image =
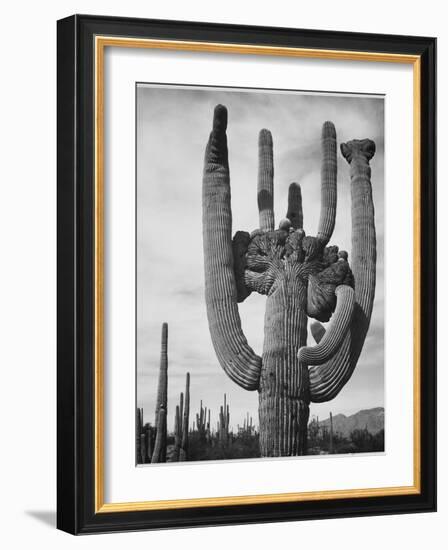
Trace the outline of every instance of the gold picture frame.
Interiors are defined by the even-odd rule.
[[[426,449],[422,457],[422,431],[430,429],[421,421],[428,416],[427,409],[422,416],[422,379],[428,393],[427,370],[422,371],[422,338],[427,349],[428,335],[422,333],[422,325],[429,320],[422,318],[422,293],[428,291],[422,284],[422,231],[428,222],[421,198],[424,194],[427,209],[427,188],[436,185],[426,177],[423,188],[422,177],[430,168],[434,151],[426,151],[426,158],[422,158],[422,138],[427,139],[433,114],[428,114],[428,94],[435,94],[431,78],[429,82],[423,81],[434,68],[428,60],[428,50],[434,51],[435,43],[433,39],[426,39],[424,52],[420,51],[423,46],[416,40],[400,46],[392,37],[371,37],[372,44],[363,49],[354,49],[349,37],[315,33],[314,47],[275,44],[277,35],[275,29],[265,29],[266,35],[270,37],[271,45],[254,42],[255,28],[250,28],[253,34],[245,30],[247,39],[243,42],[225,41],[224,35],[233,36],[231,27],[221,26],[215,41],[201,38],[200,27],[205,33],[207,25],[191,24],[191,38],[185,38],[186,31],[175,38],[161,38],[154,28],[156,24],[150,21],[142,21],[139,36],[132,35],[126,20],[75,16],[59,22],[59,33],[77,37],[77,48],[84,47],[83,54],[77,58],[87,57],[82,70],[90,69],[91,102],[93,106],[91,131],[94,145],[92,153],[93,165],[91,199],[92,217],[89,221],[93,233],[91,270],[92,274],[92,372],[91,383],[93,420],[91,433],[91,475],[89,483],[92,499],[91,508],[84,513],[85,519],[75,521],[67,513],[68,505],[60,494],[59,527],[70,532],[91,532],[133,528],[134,522],[129,517],[138,512],[147,514],[144,528],[161,526],[159,516],[152,522],[151,513],[170,512],[173,526],[182,524],[178,516],[171,515],[176,511],[192,513],[189,524],[200,524],[193,509],[215,509],[211,524],[224,508],[233,509],[260,510],[260,505],[298,505],[295,518],[303,515],[303,505],[337,500],[342,503],[348,499],[352,508],[360,505],[358,513],[373,513],[377,504],[395,498],[398,511],[403,502],[414,502],[416,506],[434,508],[434,499],[428,479],[428,469],[433,468],[431,450]],[[333,60],[411,64],[413,72],[413,135],[414,258],[413,275],[414,279],[413,406],[414,431],[413,436],[413,484],[409,486],[272,494],[115,503],[105,502],[104,495],[104,213],[104,59],[106,48],[149,48],[179,51],[294,57]],[[73,52],[66,53],[74,44],[60,37],[60,71],[67,71],[65,56],[77,57]],[[300,42],[301,31],[290,30],[290,43]],[[61,85],[59,89],[59,102],[66,101],[65,88]],[[59,361],[59,376],[65,376],[65,366]],[[67,483],[76,484],[75,479],[68,482],[65,478],[60,487]],[[172,29],[169,22],[165,22],[165,30]],[[60,270],[65,271],[68,266],[60,264]],[[327,40],[328,47],[318,47]],[[342,49],[335,49],[336,39]],[[223,523],[232,516],[223,516]],[[350,511],[347,515],[355,515],[357,511]],[[428,410],[427,394],[424,403]],[[343,48],[344,41],[350,47]],[[227,521],[237,523],[240,519]]]

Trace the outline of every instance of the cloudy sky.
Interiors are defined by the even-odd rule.
[[[209,334],[204,299],[201,192],[204,149],[211,129],[213,109],[218,102],[224,104],[229,112],[228,131],[229,158],[232,194],[233,232],[239,230],[251,231],[259,226],[256,195],[258,131],[262,128],[271,129],[274,145],[274,201],[276,224],[286,213],[288,185],[293,181],[299,182],[302,189],[305,232],[316,235],[320,206],[320,134],[323,121],[330,120],[336,125],[338,144],[354,138],[371,138],[376,142],[377,152],[371,163],[378,245],[377,280],[376,295],[371,325],[358,365],[350,381],[336,398],[329,403],[311,404],[311,414],[327,419],[329,412],[351,414],[361,409],[384,405],[384,291],[383,223],[384,201],[384,102],[382,98],[290,92],[239,90],[138,84],[137,89],[137,406],[144,408],[145,421],[153,422],[159,363],[161,323],[165,321],[169,323],[169,377],[168,428],[172,430],[175,406],[184,387],[186,371],[191,373],[191,423],[194,419],[201,399],[212,412],[212,423],[216,424],[218,411],[225,391],[228,397],[232,427],[242,423],[247,411],[258,425],[258,392],[246,392],[228,379],[216,359]],[[338,206],[335,230],[331,242],[351,252],[351,236],[349,166],[339,153],[338,158]],[[243,328],[250,345],[260,356],[262,351],[265,297],[253,293],[240,307]]]

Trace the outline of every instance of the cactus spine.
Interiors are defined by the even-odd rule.
[[[317,237],[306,236],[304,230],[300,186],[294,182],[289,189],[287,216],[274,230],[273,193],[273,141],[269,130],[262,129],[259,138],[258,200],[260,228],[250,234],[239,230],[231,240],[230,182],[226,131],[227,125],[227,110],[221,104],[215,108],[212,131],[206,148],[203,179],[203,228],[206,306],[212,342],[220,364],[231,379],[245,389],[259,391],[260,452],[264,456],[305,455],[310,402],[328,401],[338,394],[351,376],[363,346],[371,316],[375,287],[376,243],[369,162],[376,149],[371,140],[355,140],[341,146],[341,152],[350,164],[352,207],[352,269],[349,265],[347,253],[329,245],[335,224],[337,197],[337,146],[334,124],[325,121],[322,130],[321,208]],[[237,302],[242,301],[254,291],[267,296],[262,357],[257,356],[247,342],[242,330]],[[331,319],[327,331],[319,323],[312,328],[317,344],[313,347],[307,347],[308,316],[323,322]]]

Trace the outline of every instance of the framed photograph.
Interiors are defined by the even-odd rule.
[[[58,528],[73,534],[432,511],[436,508],[436,369],[435,38],[429,38],[75,15],[58,22]]]

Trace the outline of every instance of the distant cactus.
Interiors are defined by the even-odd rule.
[[[333,454],[334,450],[334,444],[333,437],[334,439],[333,424],[333,419],[332,412],[330,412],[330,434],[329,453],[332,454]]]
[[[153,447],[153,430],[150,425],[149,423],[146,423],[144,428],[145,442],[145,446],[144,461],[145,463],[149,463],[151,462]]]
[[[199,434],[200,441],[205,441],[207,437],[207,407],[203,408],[202,401],[201,399],[199,413],[196,414],[196,428]]]
[[[155,463],[166,462],[166,434],[167,428],[166,417],[167,413],[166,409],[160,405],[158,413],[158,421],[156,431],[156,438],[151,463]]]
[[[160,365],[156,406],[155,413],[155,418],[156,438],[151,463],[166,462],[167,419],[167,404],[168,382],[168,355],[167,351],[168,339],[168,327],[167,323],[163,323],[162,328]],[[161,410],[164,413],[161,415]]]
[[[230,417],[229,404],[227,404],[226,394],[224,394],[224,403],[220,407],[219,419],[218,430],[218,436],[222,445],[226,446],[229,442],[229,433]]]
[[[303,218],[300,186],[294,182],[289,189],[287,219],[280,221],[280,229],[274,230],[273,193],[273,145],[271,133],[267,130],[260,131],[258,185],[259,228],[251,233],[240,231],[232,238],[232,222],[227,141],[227,109],[219,104],[215,109],[212,131],[206,148],[203,178],[203,229],[205,276],[205,293],[210,332],[216,355],[222,367],[231,379],[246,390],[259,390],[259,406],[260,451],[262,456],[305,455],[307,447],[307,428],[310,402],[323,402],[333,399],[349,380],[361,352],[370,322],[375,290],[376,242],[369,162],[376,149],[371,140],[354,140],[341,146],[342,154],[350,165],[352,208],[352,265],[350,269],[347,252],[328,245],[334,229],[337,203],[337,162],[336,131],[331,121],[323,124],[322,134],[321,211],[316,237],[307,236],[303,229]],[[261,358],[250,347],[242,330],[237,303],[247,298],[253,291],[267,296],[263,353]],[[313,347],[306,347],[308,317],[325,322],[331,319],[327,331],[319,324],[312,329],[318,343]]]
[[[168,377],[168,353],[167,349],[168,343],[168,323],[162,323],[161,348],[159,372],[158,387],[156,400],[155,419],[155,424],[157,427],[158,421],[158,415],[159,409],[162,405],[167,410]]]
[[[174,449],[172,459],[173,462],[179,461],[180,450],[181,440],[182,434],[181,436],[182,429],[180,408],[178,404],[176,407],[174,427]]]
[[[141,465],[142,461],[142,438],[143,416],[143,411],[141,408],[137,408],[136,411],[136,463]]]
[[[186,376],[185,401],[183,414],[180,449],[179,456],[179,460],[183,461],[187,460],[188,452],[189,423],[190,397],[190,375],[188,372]]]

